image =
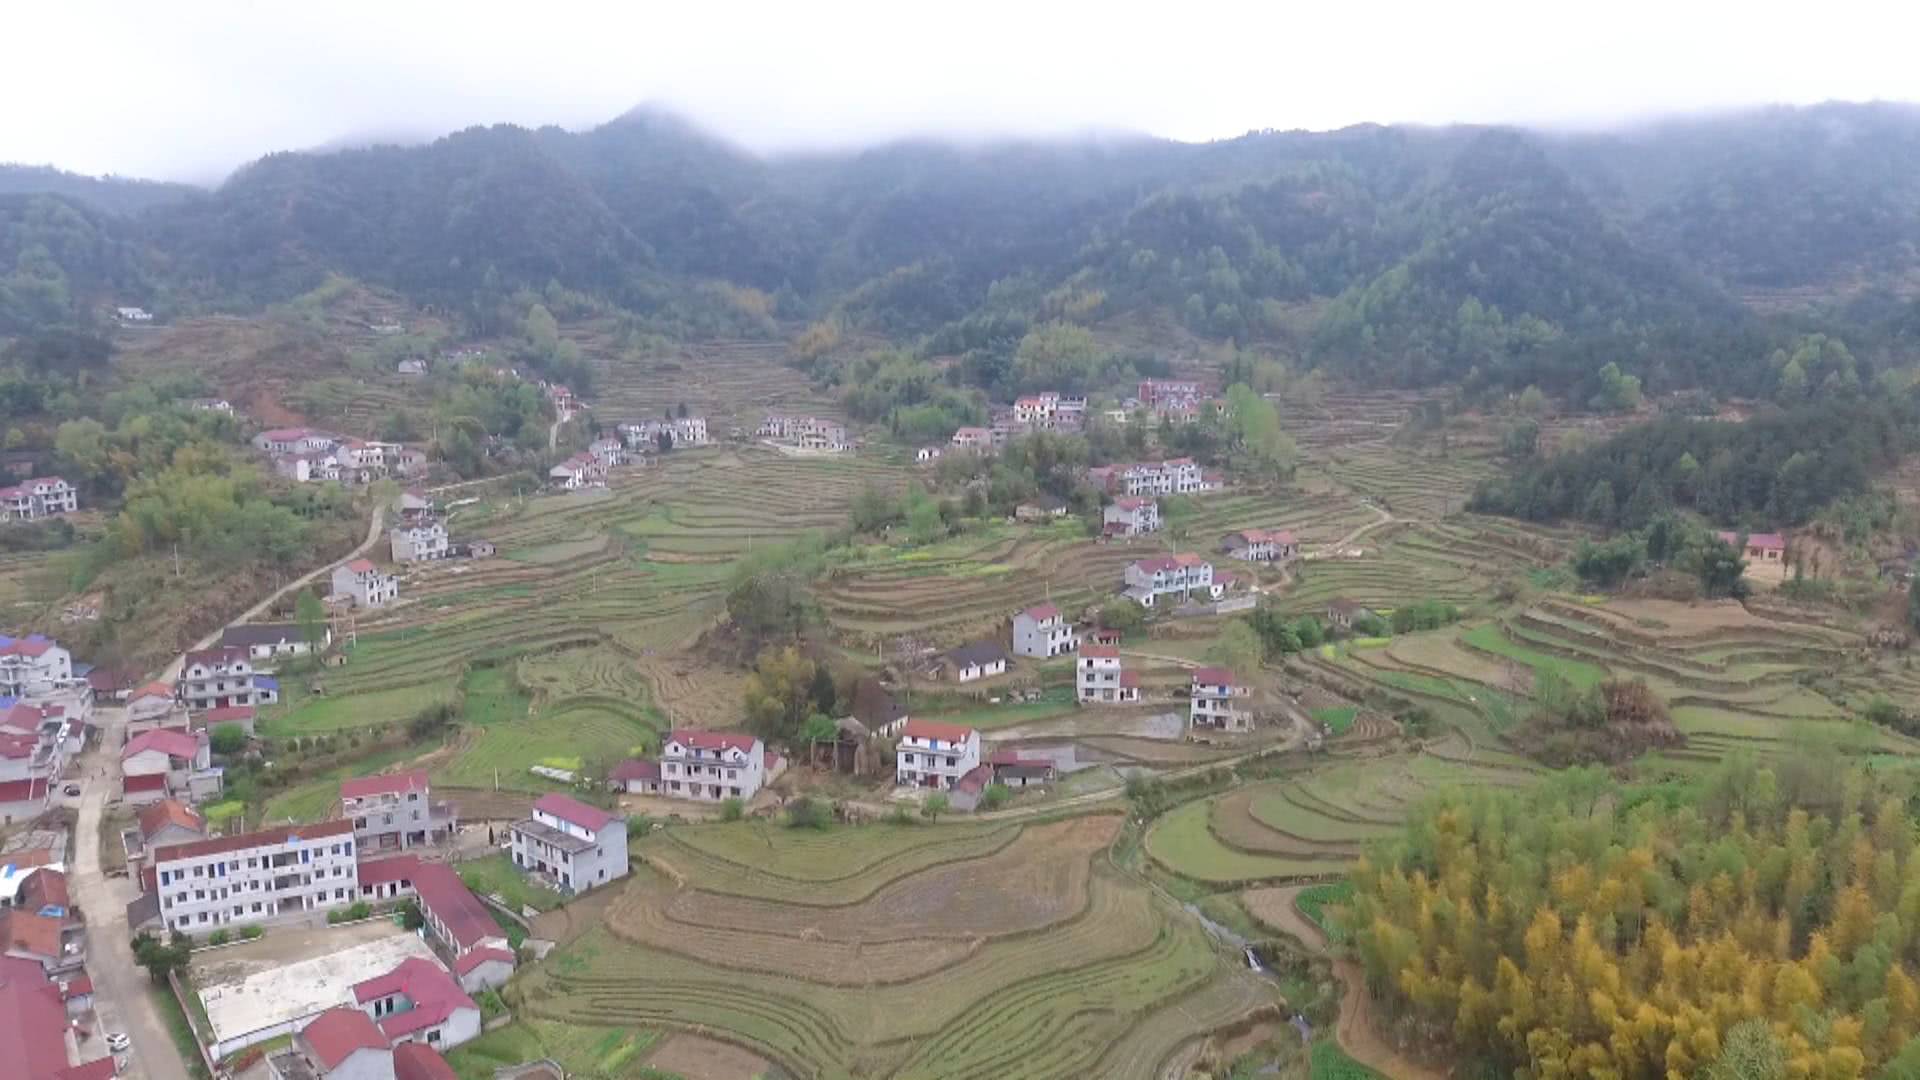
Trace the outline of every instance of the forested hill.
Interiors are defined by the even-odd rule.
[[[666,333],[772,332],[773,324],[832,317],[853,328],[975,349],[1051,318],[1086,322],[1143,311],[1174,319],[1200,337],[1271,342],[1310,360],[1397,382],[1466,379],[1573,386],[1612,359],[1656,389],[1707,382],[1701,366],[1770,346],[1741,300],[1762,289],[1818,303],[1865,296],[1878,322],[1912,321],[1901,305],[1920,280],[1920,110],[1896,105],[1830,105],[1691,120],[1596,136],[1365,126],[1327,133],[1263,132],[1201,145],[1138,137],[970,146],[908,141],[850,153],[755,157],[660,112],[640,110],[587,132],[477,127],[425,145],[269,155],[207,194],[0,167],[0,335],[86,314],[112,298],[175,313],[257,305],[297,294],[336,270],[483,321],[515,289],[561,287],[625,309]],[[714,282],[766,293],[758,320],[739,320]],[[1816,314],[1822,330],[1861,320],[1835,302]]]

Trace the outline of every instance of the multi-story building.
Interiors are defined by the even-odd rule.
[[[846,449],[849,445],[845,427],[837,422],[813,417],[793,417],[769,415],[757,431],[760,436],[793,443],[804,449],[837,451]]]
[[[1139,701],[1139,685],[1137,675],[1124,669],[1118,646],[1083,644],[1079,648],[1075,668],[1076,699],[1082,704],[1127,704]]]
[[[611,437],[597,439],[590,443],[586,452],[591,455],[602,469],[609,470],[626,462],[626,446],[620,439]]]
[[[659,420],[623,423],[617,428],[628,449],[641,450],[654,450],[659,448],[661,434],[668,437],[668,448],[705,446],[710,442],[707,423],[704,417],[689,416]]]
[[[75,680],[70,652],[53,640],[37,633],[19,638],[0,635],[0,696],[15,698],[40,697],[73,684]]]
[[[254,437],[253,444],[257,449],[272,454],[304,454],[330,450],[340,441],[339,437],[331,433],[305,428],[281,428],[262,432]]]
[[[664,740],[660,765],[660,793],[669,796],[717,802],[727,798],[751,799],[766,781],[766,754],[761,740],[751,734],[673,729]]]
[[[1204,667],[1193,671],[1190,692],[1190,728],[1239,732],[1250,730],[1253,723],[1252,713],[1244,704],[1250,689],[1237,680],[1231,671],[1217,667]]]
[[[896,749],[896,781],[897,785],[950,790],[960,777],[980,766],[980,738],[977,730],[966,726],[911,719],[902,727]]]
[[[421,845],[442,843],[451,838],[458,826],[452,805],[432,803],[428,775],[424,769],[345,780],[340,789],[342,816],[353,822],[355,837],[363,852],[372,853],[401,850]]]
[[[421,517],[412,522],[393,528],[389,533],[391,558],[396,562],[432,561],[446,558],[449,550],[449,537],[444,524],[436,519]]]
[[[256,671],[271,670],[271,664],[277,658],[307,655],[313,651],[315,642],[308,639],[302,626],[290,623],[262,623],[231,626],[223,632],[218,644],[221,648],[243,648],[254,663]],[[318,647],[323,650],[331,644],[332,630],[323,623],[319,628]]]
[[[1155,462],[1141,462],[1088,469],[1089,481],[1117,496],[1161,496],[1177,494],[1194,494],[1210,489],[1203,469],[1189,457]]]
[[[1222,540],[1221,551],[1230,557],[1246,561],[1259,562],[1284,561],[1298,556],[1298,543],[1294,535],[1289,530],[1269,530],[1249,529],[1229,534]]]
[[[626,876],[629,867],[625,817],[595,808],[564,794],[552,793],[535,800],[530,817],[509,825],[510,845],[515,865],[526,871],[547,877],[567,891],[580,892]]]
[[[77,489],[58,476],[29,479],[17,485],[0,489],[0,517],[9,520],[33,520],[74,511],[77,507]]]
[[[357,608],[378,608],[397,598],[397,581],[392,575],[381,572],[370,560],[356,559],[334,569],[330,586],[335,595],[349,597]]]
[[[1018,655],[1039,658],[1052,658],[1072,652],[1077,644],[1075,630],[1057,607],[1051,604],[1043,604],[1018,613],[1013,618],[1012,630],[1013,652]]]
[[[1040,394],[1020,397],[1014,401],[1012,415],[1017,422],[1039,426],[1050,425],[1057,414],[1061,396],[1052,392],[1044,392]]]
[[[1137,399],[1148,408],[1157,410],[1170,405],[1191,401],[1200,397],[1202,393],[1201,383],[1191,380],[1172,380],[1147,378],[1138,383]]]
[[[1138,560],[1128,566],[1125,572],[1125,594],[1145,607],[1153,607],[1160,598],[1170,596],[1185,598],[1196,592],[1211,596],[1215,587],[1212,564],[1194,553]]]
[[[1157,499],[1144,496],[1120,497],[1103,509],[1103,533],[1108,536],[1136,536],[1156,531],[1162,526]]]
[[[993,447],[992,433],[988,428],[970,426],[957,428],[949,442],[954,448],[978,452],[990,451]]]
[[[416,1041],[439,1050],[451,1049],[479,1035],[481,1028],[481,1011],[444,966],[422,957],[415,956],[402,960],[393,970],[352,986],[355,1004],[372,1019],[393,1048]]]
[[[358,898],[357,862],[351,822],[340,820],[308,825],[283,826],[257,832],[213,838],[158,848],[152,855],[161,920],[166,929],[197,933],[235,924],[256,923],[349,905]]]
[[[178,684],[179,696],[190,709],[199,710],[256,704],[255,669],[247,648],[227,646],[190,652],[185,655]]]

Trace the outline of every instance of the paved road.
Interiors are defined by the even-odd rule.
[[[385,506],[376,506],[371,517],[367,536],[360,545],[340,560],[326,563],[304,574],[276,590],[265,598],[191,646],[188,651],[210,648],[219,638],[227,625],[242,623],[255,618],[268,610],[281,599],[296,590],[304,587],[324,574],[329,574],[338,563],[366,556],[383,537]],[[177,681],[184,658],[183,651],[152,677],[156,680],[170,682]]]
[[[134,962],[124,906],[135,898],[135,888],[128,878],[106,878],[102,868],[99,828],[107,798],[119,786],[118,766],[114,755],[105,748],[119,744],[124,719],[120,708],[97,710],[101,731],[97,746],[80,760],[82,795],[75,838],[76,853],[72,878],[76,901],[85,914],[88,926],[89,971],[95,983],[95,1007],[101,1032],[125,1031],[133,1041],[121,1076],[147,1080],[187,1080],[188,1075],[155,1006],[149,978]]]

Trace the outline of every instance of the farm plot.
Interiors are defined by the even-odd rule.
[[[1264,988],[1236,972],[1188,919],[1096,859],[1120,824],[1111,814],[1032,825],[959,825],[840,828],[817,834],[739,824],[674,828],[644,840],[638,851],[659,873],[641,870],[602,923],[526,975],[525,1011],[533,1017],[614,1028],[697,1030],[749,1048],[797,1075],[828,1077],[1141,1075],[1173,1047],[1270,1003]],[[772,878],[761,867],[781,875],[779,900],[762,896]],[[756,890],[743,897],[710,890],[734,883]]]

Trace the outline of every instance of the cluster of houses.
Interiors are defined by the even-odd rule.
[[[494,555],[494,545],[485,541],[453,542],[438,507],[418,487],[403,492],[397,501],[398,522],[388,533],[390,557],[396,563],[432,562],[453,557],[484,558]]]
[[[562,423],[568,422],[586,407],[585,403],[576,398],[572,391],[563,384],[541,380],[538,385],[554,410],[557,420]]]
[[[42,635],[15,637],[0,635],[0,824],[29,821],[46,811],[69,764],[78,756],[92,732],[93,690],[65,647]]]
[[[1198,381],[1147,378],[1138,383],[1136,395],[1123,403],[1119,418],[1123,423],[1135,413],[1145,411],[1156,419],[1179,424],[1194,422],[1210,411],[1216,415],[1224,411],[1224,401],[1208,396]]]
[[[1180,494],[1196,494],[1219,489],[1223,485],[1219,477],[1209,475],[1191,458],[1182,457],[1155,462],[1138,462],[1088,468],[1086,476],[1091,485],[1114,496],[1166,496]]]
[[[550,468],[548,474],[550,485],[557,490],[570,491],[594,487],[604,487],[612,470],[630,460],[627,444],[618,437],[602,437],[591,442],[585,450],[573,454]]]
[[[0,871],[0,1059],[8,1063],[4,1074],[39,1080],[109,1080],[118,1073],[111,1054],[85,1061],[81,1038],[68,1038],[68,1032],[93,1009],[94,988],[86,967],[86,925],[81,911],[72,901],[65,865],[51,859],[53,852],[10,853]]]
[[[363,484],[389,477],[407,478],[424,472],[428,464],[425,450],[400,443],[352,438],[304,427],[270,429],[257,434],[252,441],[255,448],[267,454],[277,474],[298,483],[333,481],[351,484]]]
[[[78,509],[77,490],[60,476],[30,478],[14,485],[0,488],[0,520],[13,521],[31,521],[73,512]]]
[[[838,453],[854,449],[846,428],[840,422],[814,417],[796,417],[780,415],[767,415],[757,430],[756,435],[777,445],[806,451]]]

